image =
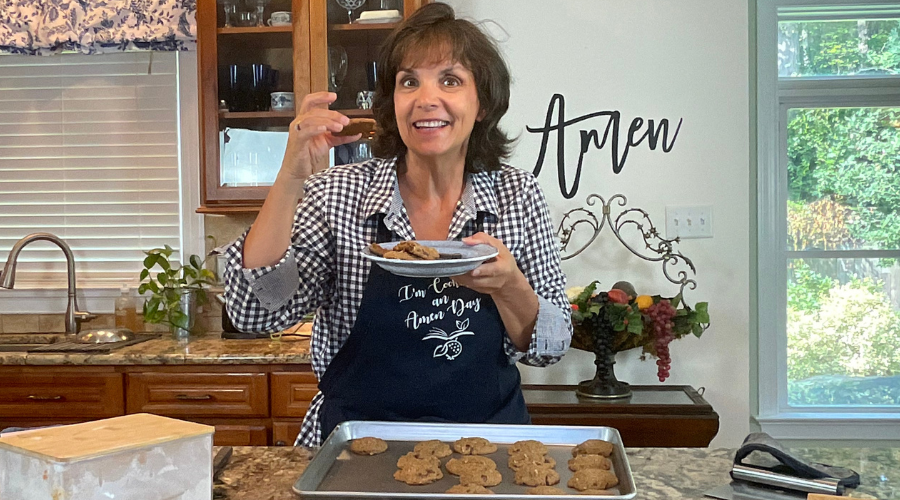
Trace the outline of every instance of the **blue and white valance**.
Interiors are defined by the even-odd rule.
[[[129,50],[193,50],[196,42],[196,0],[0,0],[0,51],[28,55],[46,55],[67,51],[76,51],[87,54]]]

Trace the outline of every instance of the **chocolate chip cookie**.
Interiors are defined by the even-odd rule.
[[[465,455],[484,455],[496,452],[497,450],[497,446],[491,443],[486,439],[479,437],[468,437],[466,438],[462,438],[454,442],[453,447],[456,452]]]
[[[581,443],[573,448],[572,453],[572,457],[583,454],[610,456],[613,450],[613,444],[604,440],[596,439],[590,439]]]
[[[354,453],[361,455],[374,455],[382,453],[388,449],[387,443],[382,439],[374,437],[361,437],[363,438],[353,439],[350,445],[350,450]]]

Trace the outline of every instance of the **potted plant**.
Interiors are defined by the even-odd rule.
[[[208,299],[204,285],[211,285],[217,282],[215,274],[204,267],[204,262],[198,255],[190,255],[187,265],[169,261],[174,250],[166,244],[164,248],[157,248],[144,252],[146,256],[143,262],[144,268],[140,274],[139,294],[150,293],[143,306],[144,321],[148,323],[161,323],[170,325],[177,338],[186,338],[194,327],[196,318],[194,312],[196,307],[207,303]]]
[[[628,282],[618,282],[608,291],[597,291],[599,282],[595,281],[586,287],[569,289],[567,293],[571,305],[574,330],[572,347],[592,352],[597,356],[597,375],[593,381],[582,382],[579,387],[579,394],[596,397],[626,397],[631,393],[627,384],[616,380],[612,369],[615,353],[636,348],[642,348],[642,359],[649,357],[657,358],[657,374],[661,383],[668,378],[671,365],[668,345],[672,341],[690,334],[700,337],[710,321],[707,302],[699,302],[692,308],[685,303],[681,295],[668,298],[657,295],[638,295]]]

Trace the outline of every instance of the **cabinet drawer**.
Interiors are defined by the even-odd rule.
[[[123,381],[120,373],[82,373],[50,374],[18,373],[0,375],[0,417],[14,417],[22,419],[34,420],[52,418],[100,418],[124,415]]]
[[[275,446],[293,446],[296,439],[300,432],[302,424],[302,420],[292,421],[282,420],[280,421],[273,421],[272,426],[272,444]]]
[[[278,372],[272,374],[272,417],[303,417],[308,410],[311,401],[318,391],[318,380],[313,372]]]
[[[147,412],[167,416],[213,417],[217,416],[238,417],[268,417],[268,391],[266,373],[132,373],[127,375],[127,413]]]

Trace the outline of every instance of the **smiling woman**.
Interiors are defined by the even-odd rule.
[[[515,361],[542,367],[556,362],[567,351],[571,335],[570,317],[555,239],[543,193],[532,175],[504,164],[511,142],[497,126],[509,103],[509,72],[495,44],[472,23],[458,19],[446,3],[422,6],[390,35],[382,49],[374,109],[378,129],[375,159],[325,170],[329,148],[359,139],[359,135],[343,135],[351,120],[327,107],[337,99],[334,93],[311,94],[305,98],[293,123],[282,168],[252,229],[230,248],[226,285],[227,311],[233,323],[242,330],[274,331],[294,323],[304,314],[317,310],[310,348],[320,391],[312,401],[297,442],[316,446],[343,420],[370,420],[529,423]],[[401,240],[416,240],[443,253],[459,253],[461,258],[414,261],[381,259],[366,253]],[[470,262],[464,256],[480,250],[489,250]]]

